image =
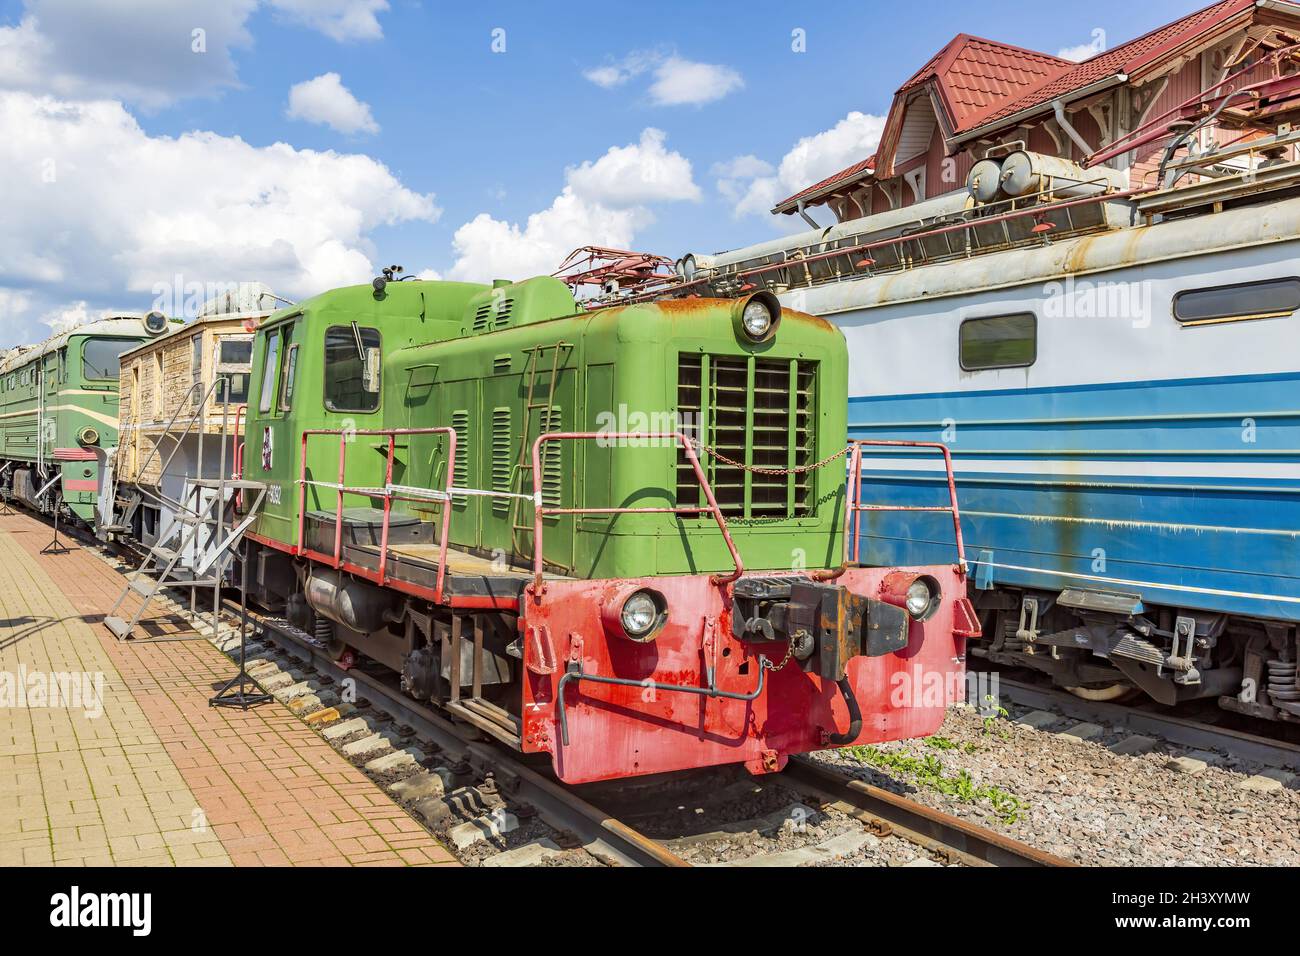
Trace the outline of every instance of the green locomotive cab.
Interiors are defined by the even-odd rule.
[[[0,365],[0,459],[4,464],[4,484],[14,496],[35,509],[49,513],[56,511],[90,526],[96,522],[102,470],[118,440],[119,355],[158,333],[141,318],[108,318],[74,328],[33,347],[14,351]]]
[[[543,503],[553,509],[708,507],[684,448],[672,435],[681,433],[718,452],[700,461],[748,569],[834,568],[843,552],[843,468],[803,471],[846,445],[845,407],[818,397],[845,391],[847,361],[842,336],[821,320],[786,311],[773,335],[754,340],[736,320],[745,303],[686,300],[582,311],[559,280],[540,278],[491,288],[457,283],[391,282],[379,296],[371,286],[336,290],[271,317],[257,333],[244,477],[270,483],[269,502],[254,532],[288,547],[298,543],[300,512],[304,544],[331,544],[338,493],[323,484],[298,485],[305,447],[307,480],[373,489],[385,484],[386,454],[383,439],[363,433],[386,428],[454,430],[457,448],[452,461],[447,434],[404,434],[396,444],[391,482],[399,486],[439,489],[447,484],[473,492],[452,495],[450,546],[502,567],[531,569],[533,560],[533,443],[545,432],[594,433],[603,437],[543,444],[539,482]],[[557,514],[543,521],[544,565],[548,571],[586,580],[726,571],[734,562],[710,512],[684,517],[674,514]],[[435,541],[440,510],[436,502],[413,502],[394,509],[389,523],[410,541]],[[362,535],[384,507],[381,498],[347,494],[344,513]],[[339,442],[323,435],[302,442],[302,432],[334,430],[356,445],[339,480]],[[637,440],[611,437],[630,433],[671,436]]]
[[[846,440],[847,353],[841,332],[820,319],[782,308],[768,292],[736,300],[641,301],[592,310],[580,309],[564,282],[547,277],[488,285],[394,280],[335,290],[270,316],[256,332],[241,478],[266,489],[249,530],[251,598],[312,635],[345,667],[361,655],[401,673],[403,689],[525,752],[549,752],[560,777],[572,783],[736,761],[763,772],[780,768],[789,755],[833,743],[875,741],[934,732],[964,673],[964,639],[976,627],[965,598],[965,562],[924,570],[851,567],[844,539],[851,522],[846,470],[860,464],[860,449]],[[926,700],[886,698],[890,682],[910,668],[929,670],[949,682]]]

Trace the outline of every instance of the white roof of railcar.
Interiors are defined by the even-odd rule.
[[[98,335],[111,336],[143,336],[148,334],[143,323],[143,315],[124,314],[105,318],[79,325],[55,335],[36,345],[20,346],[8,353],[0,363],[0,375],[9,373],[27,364],[34,359],[60,349],[74,336]]]

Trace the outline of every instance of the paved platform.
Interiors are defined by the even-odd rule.
[[[65,538],[68,554],[40,554],[51,538],[50,527],[27,514],[0,517],[0,865],[456,865],[453,856],[374,784],[285,707],[275,701],[246,712],[208,706],[209,697],[235,672],[230,660],[206,640],[119,643],[100,623],[125,584],[121,575],[94,553]],[[161,612],[152,614],[147,632],[181,634],[184,629]]]

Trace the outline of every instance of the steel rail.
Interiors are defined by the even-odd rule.
[[[558,830],[572,832],[593,855],[627,866],[658,866],[683,867],[691,865],[658,842],[641,833],[573,793],[562,784],[529,767],[499,746],[471,739],[467,731],[431,709],[401,694],[373,675],[354,669],[344,671],[322,650],[264,616],[250,611],[250,620],[280,648],[336,681],[353,680],[380,710],[401,723],[407,724],[446,753],[454,761],[467,761],[479,771],[492,771],[498,784],[516,800],[531,805],[548,824]],[[223,600],[223,607],[233,611],[232,601]]]
[[[874,824],[881,834],[892,834],[947,856],[949,861],[974,866],[1021,867],[1074,867],[1074,863],[1009,837],[848,776],[804,756],[794,756],[780,776],[800,789],[856,810],[855,817]]]

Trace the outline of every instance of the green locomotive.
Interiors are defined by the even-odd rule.
[[[36,510],[48,513],[58,512],[90,526],[95,523],[103,454],[117,444],[118,425],[119,354],[167,329],[167,319],[157,312],[145,317],[111,317],[83,325],[53,337],[36,346],[14,349],[0,363],[0,466],[6,491]]]
[[[491,285],[391,280],[329,292],[269,317],[256,331],[242,478],[267,485],[266,504],[251,526],[253,597],[320,637],[343,662],[363,656],[401,672],[406,690],[526,752],[549,752],[562,779],[580,781],[730,762],[775,770],[792,754],[835,742],[887,739],[933,731],[954,691],[923,703],[887,700],[889,678],[919,664],[959,678],[968,619],[963,564],[912,570],[855,568],[846,563],[847,357],[843,335],[826,321],[783,309],[767,292],[736,301],[696,299],[582,311],[563,282],[546,277]]]

